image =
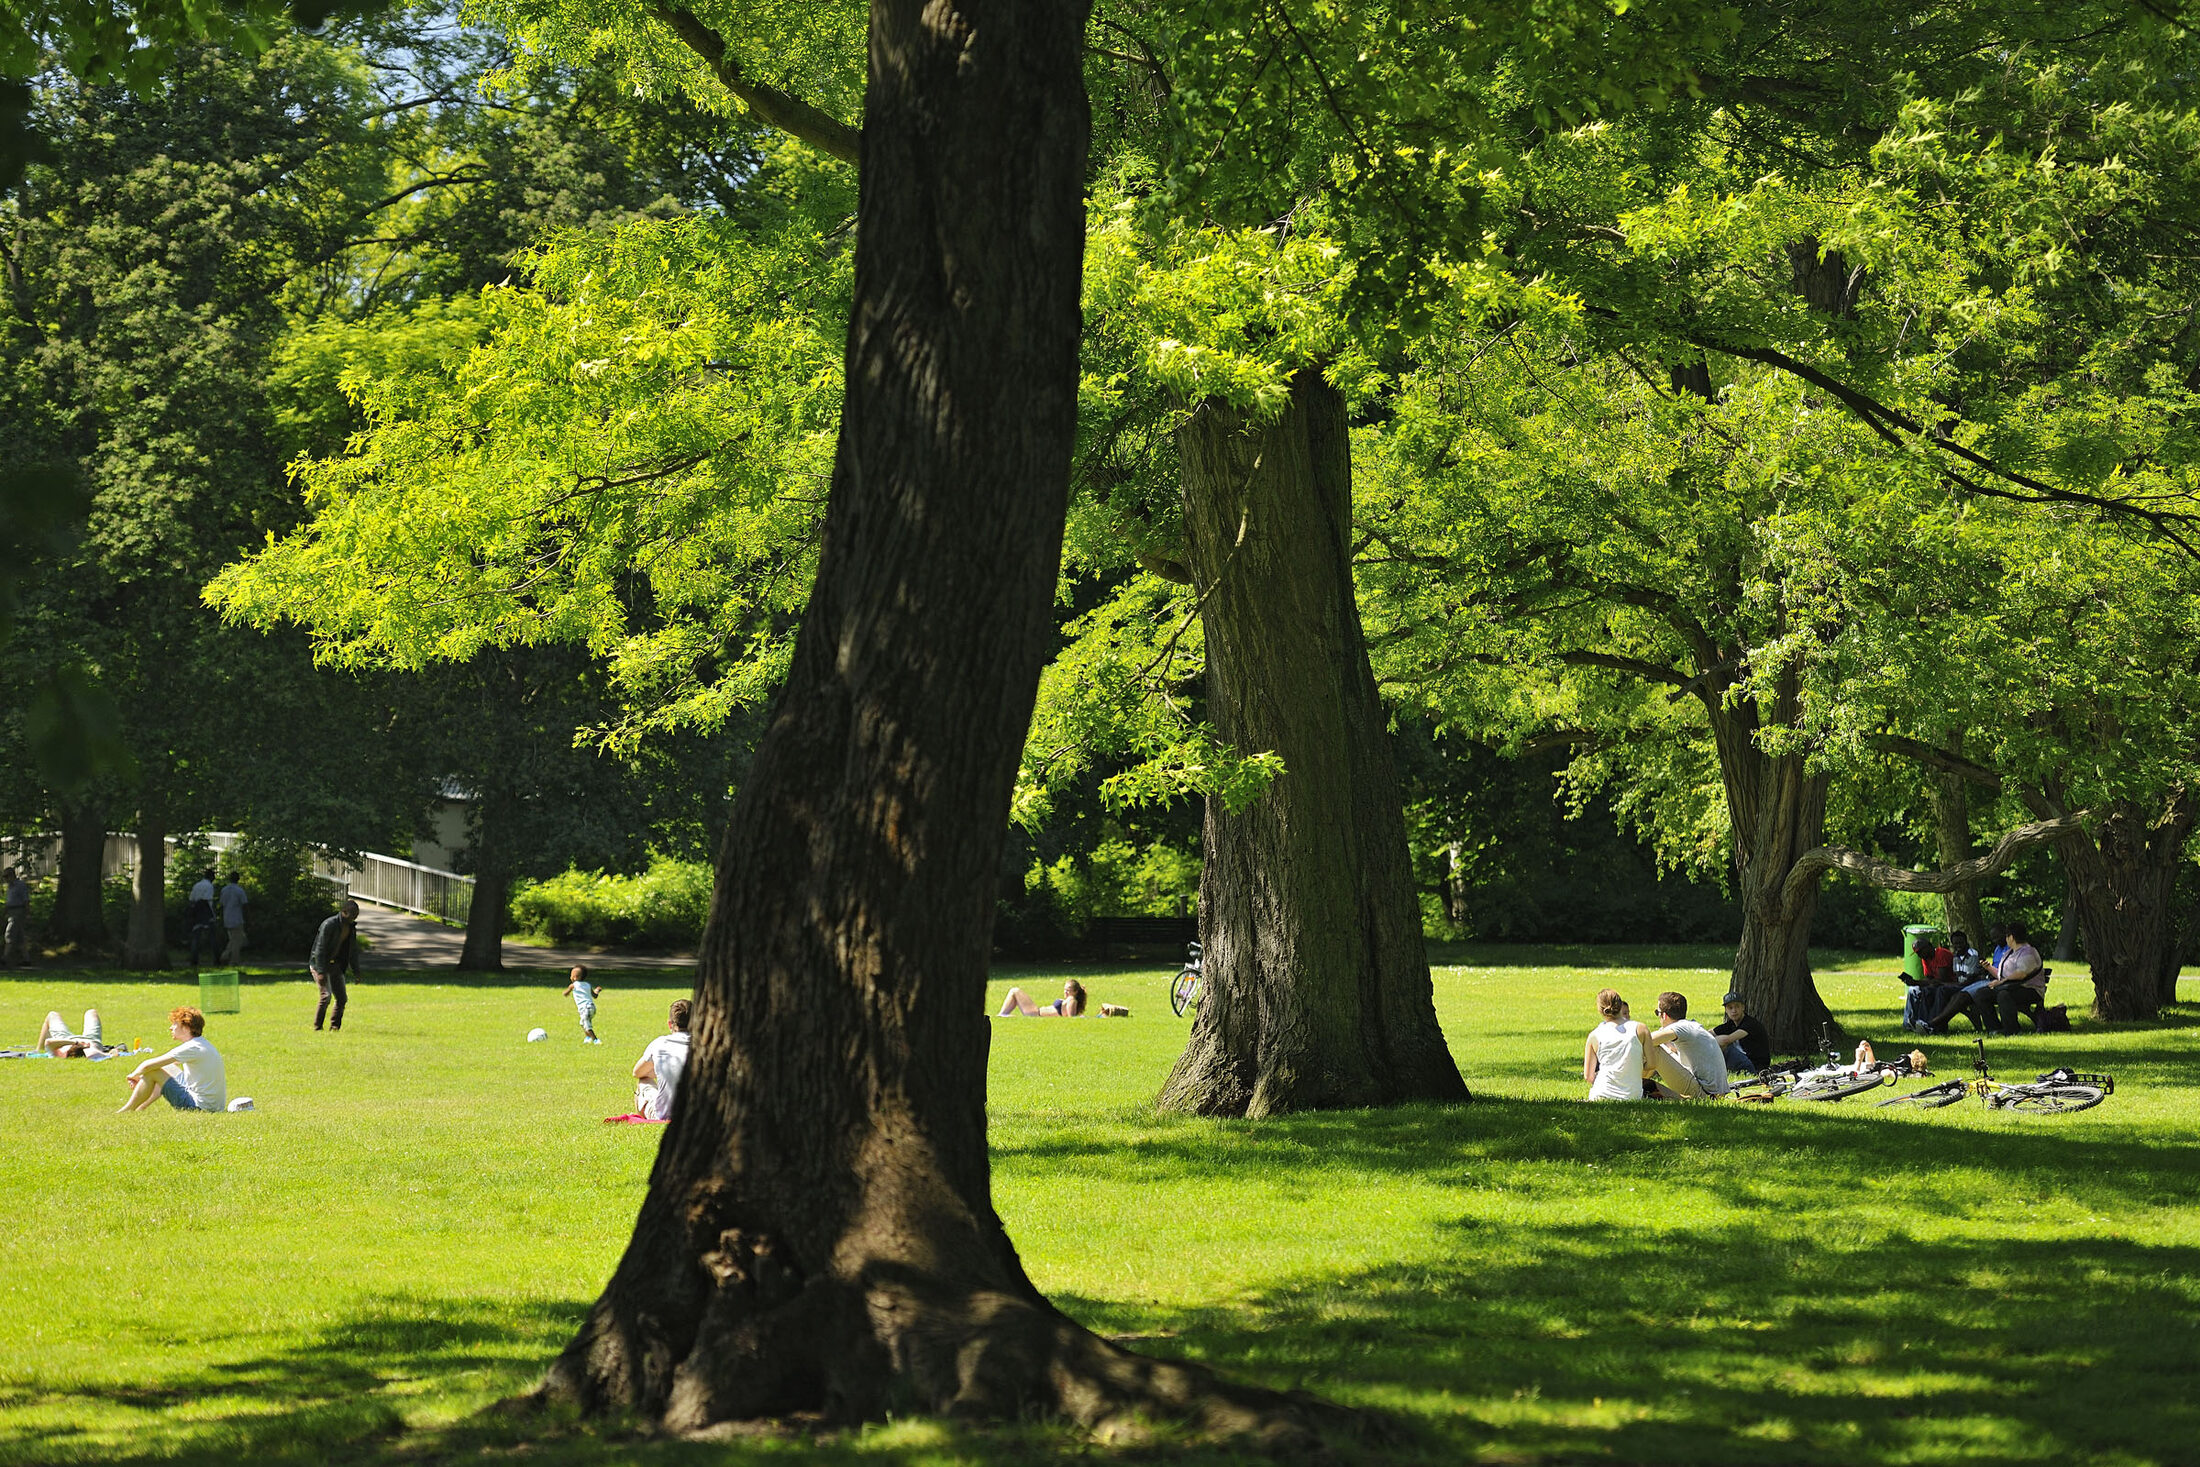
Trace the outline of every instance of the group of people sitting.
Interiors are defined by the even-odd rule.
[[[1762,1023],[1750,1016],[1739,992],[1728,992],[1723,1001],[1725,1021],[1709,1031],[1688,1016],[1688,1001],[1680,992],[1661,992],[1655,1003],[1656,1030],[1632,1018],[1630,1007],[1616,989],[1605,988],[1596,996],[1601,1022],[1587,1035],[1582,1072],[1592,1101],[1722,1097],[1728,1090],[1730,1076],[1763,1069],[1770,1061],[1770,1038]]]
[[[2022,921],[1994,931],[1990,955],[1983,960],[1962,931],[1952,932],[1947,946],[1936,945],[1929,937],[1919,936],[1912,947],[1923,969],[1921,977],[1902,976],[1910,986],[1904,1007],[1903,1026],[1908,1033],[1945,1034],[1956,1017],[1967,1017],[1976,1030],[1991,1029],[2008,1036],[2018,1032],[2018,1016],[2043,1004],[2048,972]]]

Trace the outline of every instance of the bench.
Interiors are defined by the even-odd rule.
[[[1103,953],[1112,948],[1168,948],[1173,956],[1181,954],[1186,944],[1199,939],[1198,917],[1182,917],[1116,917],[1094,918],[1088,923],[1085,935],[1089,943]]]

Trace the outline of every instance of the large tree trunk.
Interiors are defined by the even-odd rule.
[[[1805,773],[1800,757],[1764,759],[1767,789],[1750,844],[1737,839],[1736,871],[1744,919],[1732,977],[1732,988],[1743,995],[1748,1010],[1766,1023],[1774,1047],[1789,1053],[1815,1052],[1832,1018],[1816,988],[1809,958],[1809,939],[1819,889],[1813,881],[1798,898],[1782,902],[1782,887],[1797,857],[1823,840],[1827,779]]]
[[[60,812],[62,845],[50,939],[56,943],[101,948],[108,942],[102,902],[102,874],[107,831],[105,809],[98,804],[64,804]]]
[[[476,867],[459,968],[472,971],[503,972],[502,947],[511,890],[511,877],[502,852],[491,844],[485,823],[482,844],[476,852]]]
[[[1749,1011],[1765,1023],[1775,1048],[1792,1053],[1813,1052],[1832,1018],[1815,987],[1809,960],[1809,936],[1817,899],[1816,877],[1796,891],[1787,890],[1788,877],[1801,856],[1822,844],[1828,777],[1810,773],[1801,755],[1768,756],[1757,744],[1763,719],[1754,700],[1727,707],[1715,679],[1702,696],[1710,717],[1732,828],[1737,891],[1744,918],[1731,984],[1742,995]],[[1797,718],[1799,692],[1790,677],[1775,691],[1766,712],[1774,726],[1792,726]]]
[[[1241,751],[1275,751],[1284,770],[1252,804],[1233,814],[1218,796],[1207,800],[1200,906],[1206,992],[1187,1046],[1159,1096],[1163,1108],[1213,1115],[1263,1115],[1308,1109],[1467,1098],[1438,1024],[1386,721],[1366,652],[1351,573],[1351,457],[1342,397],[1311,367],[1296,377],[1288,409],[1263,428],[1217,400],[1204,403],[1179,433],[1189,565],[1203,600],[1209,718],[1222,739]]]
[[[136,833],[137,866],[123,959],[125,967],[138,970],[153,970],[167,967],[167,949],[165,927],[166,877],[165,823],[157,814],[141,814]]]
[[[1970,817],[1967,782],[1960,774],[1934,770],[1928,774],[1940,866],[1944,869],[1955,868],[1975,855]],[[1978,893],[1978,882],[1966,882],[1941,896],[1945,928],[1965,934],[1972,946],[1983,946],[1987,935]],[[1960,735],[1950,741],[1949,750],[1957,759],[1963,757],[1963,740]]]
[[[1086,114],[1081,78],[1082,7],[1001,0],[873,0],[847,395],[820,566],[787,684],[740,795],[721,857],[700,966],[693,1051],[627,1253],[544,1389],[588,1407],[632,1408],[679,1432],[761,1415],[816,1411],[839,1421],[915,1409],[999,1417],[1045,1411],[1103,1427],[1139,1410],[1296,1431],[1296,1418],[1182,1368],[1130,1357],[1065,1319],[1031,1285],[990,1203],[983,998],[995,882],[1014,774],[1047,650],[1075,418]]]
[[[2129,801],[2116,802],[2096,821],[2090,838],[2082,834],[2063,840],[2060,848],[2072,881],[2095,991],[2094,1015],[2105,1020],[2144,1020],[2156,1017],[2161,999],[2163,970],[2174,957],[2175,912],[2172,903],[2178,865],[2196,811],[2192,802],[2180,791],[2157,818]]]

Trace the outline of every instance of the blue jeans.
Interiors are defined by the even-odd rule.
[[[170,1075],[161,1086],[161,1094],[171,1105],[174,1109],[190,1111],[213,1110],[212,1106],[202,1106],[191,1095],[176,1076]]]

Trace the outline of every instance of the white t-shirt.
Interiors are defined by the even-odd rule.
[[[689,1057],[690,1039],[689,1033],[674,1031],[659,1036],[648,1045],[643,1056],[654,1065],[656,1092],[644,1105],[644,1114],[651,1120],[662,1120],[669,1116],[677,1087]]]
[[[219,1111],[225,1109],[227,1102],[225,1069],[222,1057],[204,1037],[193,1037],[150,1062],[155,1066],[174,1066],[174,1076],[200,1109]]]
[[[216,899],[216,888],[211,880],[202,878],[191,887],[188,900],[192,902],[205,901],[211,908]]]
[[[225,925],[231,928],[241,927],[244,923],[244,909],[248,901],[247,893],[239,884],[231,883],[221,889],[220,899]]]
[[[1607,1020],[1596,1027],[1591,1036],[1598,1062],[1598,1072],[1587,1097],[1594,1101],[1639,1101],[1643,1099],[1643,1048],[1634,1021]]]
[[[1680,1019],[1667,1026],[1674,1032],[1670,1043],[1679,1053],[1700,1086],[1708,1095],[1723,1095],[1728,1087],[1725,1054],[1717,1039],[1696,1020]]]

